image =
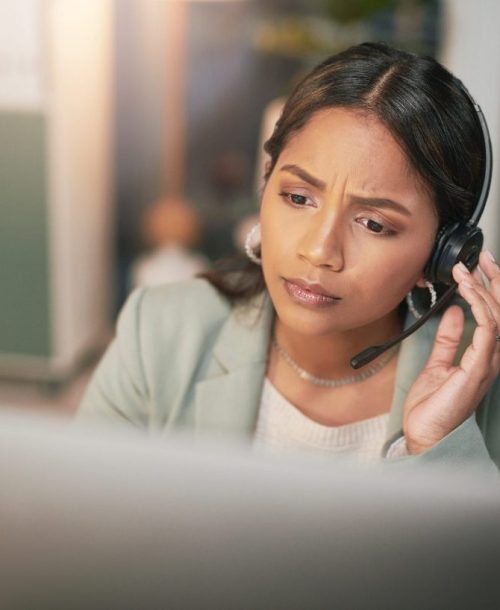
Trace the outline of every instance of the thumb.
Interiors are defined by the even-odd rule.
[[[457,305],[453,305],[446,310],[441,319],[436,335],[433,348],[426,365],[426,368],[431,367],[444,367],[448,368],[452,366],[462,335],[464,327],[464,315],[462,309]]]

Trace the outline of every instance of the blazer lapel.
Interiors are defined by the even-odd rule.
[[[264,293],[247,304],[235,307],[223,327],[213,350],[212,358],[206,378],[196,384],[196,405],[195,426],[197,431],[229,432],[251,435],[255,427],[266,368],[268,347],[273,318],[273,309],[268,296]]]

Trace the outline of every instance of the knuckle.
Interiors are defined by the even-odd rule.
[[[491,311],[488,311],[488,315],[486,320],[485,323],[486,328],[493,333],[496,334],[498,330],[498,326],[495,319],[492,314]]]
[[[477,383],[481,389],[485,390],[489,387],[496,377],[498,373],[497,368],[499,367],[493,366],[490,361],[489,363],[484,363],[484,366],[479,366],[476,372],[477,376]]]
[[[489,285],[489,289],[495,291],[500,290],[500,271],[498,271],[494,277],[490,279],[488,283]]]
[[[492,377],[491,376],[491,371],[485,369],[478,372],[478,383],[480,388],[487,388],[491,382]]]

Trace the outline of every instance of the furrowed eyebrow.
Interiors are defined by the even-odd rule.
[[[351,196],[350,199],[353,204],[367,205],[384,209],[391,209],[404,215],[410,217],[412,216],[411,212],[402,204],[391,199],[386,198]],[[326,183],[308,172],[299,166],[294,164],[286,164],[281,167],[280,171],[288,172],[298,177],[311,185],[321,191],[325,191],[326,187]]]
[[[350,199],[353,204],[367,205],[372,206],[378,208],[387,209],[391,209],[404,215],[410,217],[412,216],[412,213],[402,204],[398,202],[391,199],[371,197],[351,196]]]
[[[326,183],[319,179],[315,177],[301,167],[294,164],[286,164],[281,167],[279,171],[284,171],[295,175],[319,190],[323,192],[326,188]]]

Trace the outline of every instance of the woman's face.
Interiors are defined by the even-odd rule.
[[[431,198],[412,169],[406,156],[387,128],[374,115],[343,108],[333,108],[317,112],[301,130],[294,134],[282,152],[264,190],[261,209],[262,261],[265,280],[279,319],[283,324],[304,335],[322,335],[379,325],[383,318],[392,319],[405,295],[422,277],[422,272],[431,251],[438,223],[437,216]]]

